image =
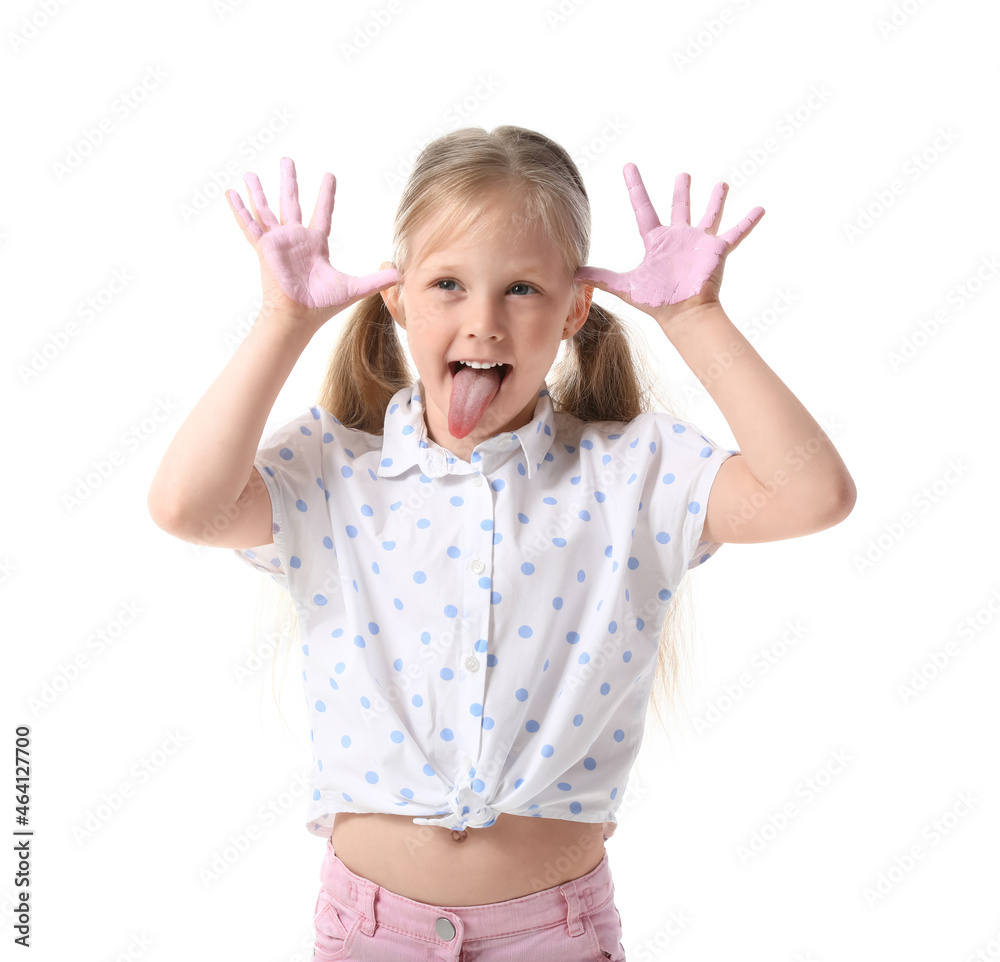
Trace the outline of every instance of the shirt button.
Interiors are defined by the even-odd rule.
[[[470,564],[470,568],[474,573],[478,574],[482,573],[485,569],[485,565],[482,561],[477,559]]]
[[[477,487],[482,485],[484,480],[482,475],[477,473],[473,475],[472,482]]]
[[[469,656],[465,661],[465,667],[471,672],[477,671],[480,665],[479,660],[474,656]]]

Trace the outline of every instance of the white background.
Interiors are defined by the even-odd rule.
[[[306,832],[301,780],[311,761],[296,666],[287,667],[278,716],[268,668],[240,684],[235,669],[249,663],[262,578],[222,549],[198,549],[161,532],[147,515],[147,489],[168,442],[244,336],[259,303],[259,269],[212,177],[254,170],[275,202],[281,155],[296,159],[303,211],[310,214],[322,171],[338,176],[330,256],[344,272],[368,274],[390,255],[391,222],[409,163],[426,140],[456,126],[514,124],[545,131],[575,156],[592,198],[592,264],[625,271],[643,254],[621,169],[635,161],[663,221],[677,172],[692,174],[692,210],[699,219],[716,181],[731,184],[721,233],[759,204],[767,214],[727,261],[721,299],[727,313],[834,440],[859,489],[850,518],[807,539],[725,547],[693,578],[699,612],[686,735],[649,732],[609,851],[629,960],[959,960],[1000,955],[997,633],[1000,581],[995,560],[997,281],[996,6],[983,2],[602,2],[312,2],[49,3],[17,1],[4,7],[0,78],[6,110],[0,250],[5,302],[2,397],[4,454],[2,734],[10,765],[2,824],[13,832],[13,726],[32,726],[33,947],[19,958],[307,959],[323,842]],[[687,415],[718,443],[739,447],[722,414],[651,319],[600,293],[632,323]],[[336,319],[311,342],[275,404],[271,424],[284,423],[312,400],[336,334]],[[7,855],[0,881],[0,939],[11,944],[15,862]],[[203,873],[250,826],[261,835],[215,880]],[[920,693],[900,693],[925,666],[933,676]],[[92,646],[99,629],[117,637],[102,653]],[[789,803],[795,812],[779,830],[772,822]],[[790,625],[799,625],[795,645],[780,647]]]

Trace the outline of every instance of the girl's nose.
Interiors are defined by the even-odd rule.
[[[501,332],[503,327],[503,305],[490,297],[485,296],[470,299],[467,303],[464,315],[463,326],[470,332],[481,336],[494,335]]]

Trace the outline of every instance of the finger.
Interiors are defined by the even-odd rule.
[[[625,165],[623,172],[640,232],[643,238],[653,229],[662,226],[652,205],[636,165],[631,163]]]
[[[333,173],[325,172],[322,179],[315,208],[309,227],[321,230],[327,237],[330,233],[336,186],[336,181]]]
[[[752,209],[747,216],[742,220],[733,228],[721,236],[721,239],[730,245],[730,249],[735,248],[756,224],[758,223],[765,212],[764,208],[758,206]]]
[[[294,162],[288,157],[282,157],[281,162],[281,187],[280,200],[281,222],[285,224],[292,223],[301,225],[301,210],[298,197],[298,189]]]
[[[671,213],[671,226],[690,226],[690,174],[681,172],[675,180]]]
[[[231,189],[225,192],[231,208],[244,234],[250,242],[255,244],[257,238],[263,235],[263,231],[259,224],[255,221],[243,203],[239,193]]]
[[[709,201],[705,214],[699,223],[698,228],[712,234],[717,232],[721,218],[728,187],[725,182],[717,184]]]
[[[365,297],[369,295],[399,282],[400,274],[397,268],[391,268],[360,277],[348,279],[348,289],[350,297]]]
[[[628,275],[594,267],[584,266],[576,271],[574,279],[578,281],[590,282],[603,290],[616,294],[628,292],[630,285]]]
[[[251,203],[255,214],[268,229],[279,226],[278,220],[268,206],[258,175],[248,171],[244,176],[244,180],[248,188]]]

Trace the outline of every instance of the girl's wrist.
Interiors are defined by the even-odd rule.
[[[665,333],[670,334],[670,329],[685,325],[699,316],[717,309],[721,309],[721,304],[717,298],[713,296],[704,297],[696,295],[674,305],[665,305],[656,310],[653,316]]]

